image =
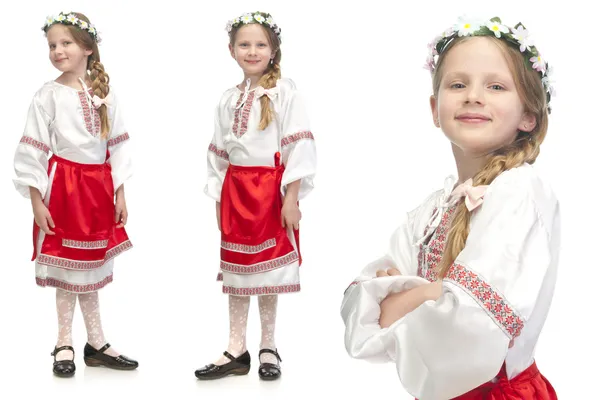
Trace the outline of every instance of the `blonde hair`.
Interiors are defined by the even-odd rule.
[[[105,98],[109,93],[109,76],[105,71],[103,64],[100,61],[100,56],[97,43],[87,31],[83,30],[76,26],[68,24],[63,24],[68,29],[74,40],[81,48],[92,50],[92,54],[88,56],[87,69],[90,73],[90,78],[92,82],[91,88],[94,94],[100,98]],[[106,105],[102,104],[97,110],[99,114],[101,123],[101,138],[107,139],[110,132],[110,125],[108,115],[108,110]],[[90,24],[90,21],[84,14],[73,12],[72,14],[78,18]]]
[[[281,50],[278,37],[274,31],[265,27],[261,24],[257,24],[262,28],[267,36],[271,48],[275,51],[275,55],[273,59],[273,63],[269,65],[258,82],[258,86],[261,86],[265,89],[274,88],[281,77],[281,70],[280,66],[281,56]],[[259,130],[265,130],[274,118],[274,112],[271,107],[269,96],[264,96],[260,99],[261,105],[261,119],[259,125]],[[242,26],[233,28],[230,34],[230,43],[232,47],[234,46],[237,33]]]
[[[485,165],[473,178],[473,186],[488,185],[501,173],[526,163],[533,164],[536,160],[540,152],[540,147],[545,138],[548,127],[548,111],[546,94],[539,73],[527,66],[523,55],[516,49],[501,40],[491,37],[484,37],[498,45],[507,60],[520,99],[524,107],[524,112],[535,116],[536,122],[535,128],[530,132],[519,132],[514,142],[494,152]],[[464,248],[469,234],[470,219],[471,215],[464,202],[460,202],[454,214],[442,258],[438,266],[438,277],[443,278],[447,273],[456,258]],[[443,64],[449,50],[472,37],[461,37],[452,41],[440,56],[433,78],[433,92],[436,97],[440,88],[443,71]]]

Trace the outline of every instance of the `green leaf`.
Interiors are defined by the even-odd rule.
[[[499,23],[501,24],[502,22],[500,18],[498,17],[493,17],[490,21]]]

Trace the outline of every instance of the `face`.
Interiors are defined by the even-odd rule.
[[[230,45],[230,51],[232,56],[244,71],[245,75],[262,75],[269,65],[271,59],[275,54],[270,44],[265,30],[258,24],[248,24],[237,31],[233,46]]]
[[[68,72],[86,70],[88,56],[92,54],[92,50],[81,48],[74,40],[69,30],[66,26],[59,24],[55,24],[47,31],[47,38],[49,49],[49,57],[53,66],[62,72]]]
[[[442,69],[441,83],[437,98],[432,97],[431,102],[434,124],[442,130],[449,140],[466,154],[472,156],[486,155],[514,141],[519,131],[530,132],[535,128],[535,117],[525,112],[514,82],[508,62],[499,46],[489,38],[475,37],[458,44],[447,53]]]

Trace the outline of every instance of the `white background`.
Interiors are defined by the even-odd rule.
[[[0,341],[0,398],[18,399],[33,396],[56,400],[74,396],[103,399],[156,394],[177,399],[196,399],[208,395],[224,398],[274,398],[299,399],[322,393],[321,384],[340,398],[352,395],[409,399],[396,376],[394,365],[374,365],[348,358],[343,345],[344,328],[339,312],[343,291],[364,265],[383,253],[401,215],[421,202],[427,194],[441,187],[446,176],[455,172],[449,144],[432,123],[429,110],[430,78],[423,66],[429,41],[464,13],[485,17],[499,16],[509,25],[521,21],[534,33],[537,47],[554,67],[558,95],[554,100],[549,133],[536,166],[550,180],[562,204],[563,240],[559,279],[551,311],[537,349],[537,365],[554,385],[561,399],[589,398],[597,381],[598,338],[597,317],[598,250],[597,159],[598,140],[596,19],[581,0],[549,6],[550,1],[496,1],[483,6],[481,1],[402,2],[256,1],[221,1],[199,6],[200,2],[64,1],[25,1],[4,10],[0,28],[2,89],[1,94],[0,177],[3,211],[1,236]],[[102,34],[101,57],[124,106],[135,151],[136,174],[125,186],[130,215],[128,231],[135,248],[116,259],[115,281],[101,292],[102,318],[107,338],[117,349],[141,362],[138,371],[130,372],[86,368],[81,357],[87,335],[78,307],[74,324],[77,371],[75,379],[53,378],[51,353],[57,336],[54,290],[36,287],[31,252],[31,203],[18,195],[11,183],[13,155],[23,131],[27,109],[34,93],[43,83],[59,76],[48,61],[46,41],[41,30],[46,15],[69,10],[85,12]],[[211,382],[197,382],[193,370],[215,360],[226,347],[228,334],[227,300],[215,278],[218,267],[220,239],[216,224],[214,203],[202,193],[206,174],[205,158],[213,127],[213,110],[222,92],[243,80],[241,71],[227,52],[226,20],[256,9],[270,12],[283,29],[283,75],[294,79],[307,100],[318,150],[319,171],[314,192],[302,203],[301,245],[305,262],[301,269],[302,293],[280,296],[276,341],[283,359],[283,378],[275,383],[260,382],[257,375],[260,328],[256,299],[252,300],[247,343],[254,361],[250,375]]]

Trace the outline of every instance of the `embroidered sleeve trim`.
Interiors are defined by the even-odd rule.
[[[217,146],[212,143],[209,146],[209,151],[210,151],[216,154],[216,156],[221,158],[227,161],[229,161],[229,157],[227,152],[225,150],[217,148]]]
[[[292,144],[295,143],[300,140],[305,139],[309,139],[314,140],[314,137],[311,131],[303,131],[296,133],[292,134],[285,137],[281,140],[281,147],[284,147]]]
[[[50,152],[50,147],[44,143],[27,136],[23,136],[20,141],[20,143],[28,145],[42,151],[47,154]]]
[[[130,139],[128,132],[126,132],[116,137],[109,140],[108,140],[107,144],[109,147],[114,146],[125,141]]]
[[[510,339],[513,339],[520,334],[524,324],[524,320],[501,293],[488,283],[480,276],[466,267],[458,263],[454,263],[449,270],[444,282],[449,282],[459,287],[474,299],[488,314]]]

